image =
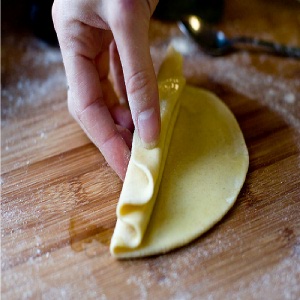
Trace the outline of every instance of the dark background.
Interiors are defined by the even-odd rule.
[[[27,0],[23,1],[17,0],[5,0],[2,4],[2,19],[3,35],[7,30],[7,26],[15,26],[17,28],[32,30],[35,35],[46,42],[52,45],[57,45],[57,40],[52,21],[51,10],[53,0]],[[188,0],[184,1],[180,0],[160,0],[153,17],[158,19],[162,19],[168,21],[175,21],[184,15],[189,14],[196,14],[198,15],[207,21],[213,23],[218,21],[221,19],[224,5],[224,0],[213,0],[209,1],[203,0]]]

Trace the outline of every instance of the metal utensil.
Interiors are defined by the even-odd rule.
[[[194,39],[205,52],[213,56],[220,56],[228,53],[234,50],[238,49],[242,46],[254,47],[256,49],[260,49],[281,56],[296,58],[300,58],[300,48],[292,47],[258,39],[249,37],[242,36],[231,38],[226,37],[222,31],[217,31],[211,28],[211,27],[204,23],[202,19],[195,15],[191,15],[183,18],[178,24],[181,31]]]

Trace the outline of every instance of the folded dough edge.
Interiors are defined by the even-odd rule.
[[[125,252],[138,247],[141,243],[152,213],[159,187],[173,130],[177,117],[180,105],[179,97],[186,81],[182,75],[182,59],[181,55],[171,48],[169,48],[165,59],[159,71],[158,78],[159,93],[161,117],[161,132],[159,141],[157,147],[150,149],[144,148],[137,132],[134,132],[131,157],[121,193],[117,207],[117,221],[111,242],[110,249],[111,254],[116,257],[121,256]],[[170,65],[174,67],[171,70]]]

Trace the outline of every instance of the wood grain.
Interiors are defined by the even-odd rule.
[[[182,36],[175,25],[153,20],[150,27],[151,52],[157,69],[170,42],[184,53],[184,72],[189,83],[206,88],[218,95],[234,113],[244,134],[250,155],[250,167],[245,184],[234,207],[217,226],[189,245],[165,255],[135,260],[117,261],[109,255],[109,243],[116,220],[115,210],[122,183],[107,165],[99,151],[94,147],[69,115],[66,103],[66,85],[63,66],[59,50],[48,46],[35,39],[26,27],[11,23],[12,17],[5,17],[3,26],[2,57],[2,100],[1,181],[2,291],[2,299],[256,299],[299,299],[300,293],[300,61],[268,55],[264,53],[243,51],[220,58],[208,57]],[[229,35],[245,34],[300,46],[300,3],[296,1],[251,1],[227,0],[223,21],[218,26]]]

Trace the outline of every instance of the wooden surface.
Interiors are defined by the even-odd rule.
[[[222,58],[212,58],[205,55],[182,36],[175,25],[152,21],[150,33],[152,53],[156,69],[160,63],[164,52],[169,42],[184,53],[185,59],[184,71],[188,82],[215,92],[233,111],[243,131],[250,155],[250,169],[244,186],[234,207],[217,226],[189,245],[165,255],[137,260],[117,261],[109,255],[109,243],[116,219],[115,210],[122,184],[68,113],[66,103],[66,84],[59,50],[48,46],[35,39],[26,27],[11,23],[17,17],[9,17],[3,25],[2,56],[2,173],[1,177],[2,195],[2,299],[296,299],[300,297],[300,85],[300,61],[272,56],[259,52],[242,51]],[[228,35],[245,34],[300,46],[300,3],[296,1],[254,1],[228,0],[223,21],[219,25]]]

